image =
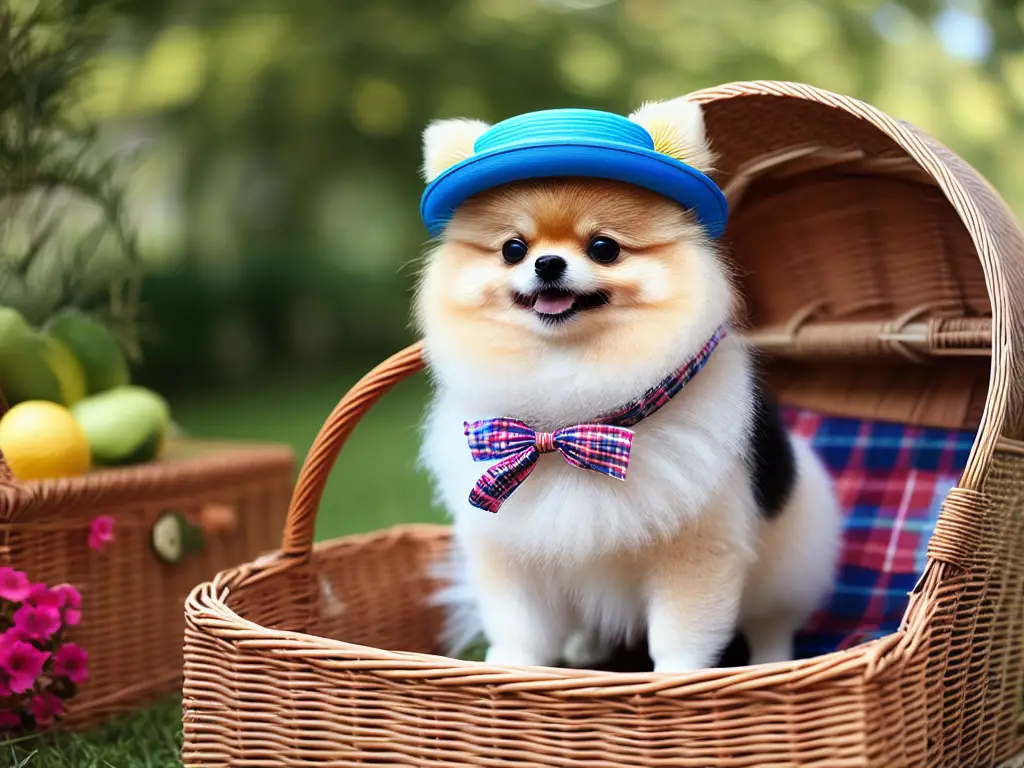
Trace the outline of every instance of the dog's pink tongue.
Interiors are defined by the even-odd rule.
[[[537,297],[533,305],[533,309],[540,314],[560,314],[569,310],[574,305],[574,297],[566,293],[551,291],[542,291]]]

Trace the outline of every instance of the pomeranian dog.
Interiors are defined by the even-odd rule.
[[[437,601],[447,606],[446,652],[452,655],[480,632],[488,642],[487,662],[504,665],[592,667],[624,644],[646,641],[655,672],[679,673],[714,666],[737,631],[745,637],[753,664],[791,660],[795,633],[832,589],[842,522],[829,475],[809,446],[788,433],[772,400],[763,392],[751,352],[730,326],[736,300],[729,267],[691,210],[646,188],[598,178],[552,177],[508,182],[471,196],[455,209],[425,260],[413,306],[435,392],[424,426],[421,459],[453,521],[455,552]],[[714,162],[699,105],[678,99],[644,106],[628,119],[684,150],[687,163],[706,174]],[[474,142],[491,126],[472,120],[441,120],[424,131],[424,173],[428,181],[474,152]],[[629,471],[580,469],[591,448],[555,452],[557,431],[654,400],[659,407],[596,431],[598,452],[612,465],[627,451]],[[480,460],[489,432],[498,448],[518,436],[539,447],[526,470],[519,466],[511,495]]]

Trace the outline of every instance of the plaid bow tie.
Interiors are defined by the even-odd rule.
[[[499,460],[477,482],[470,494],[469,500],[472,506],[495,513],[535,468],[542,453],[558,452],[570,464],[579,468],[596,471],[620,480],[625,480],[634,432],[628,428],[660,409],[680,391],[702,368],[725,333],[725,328],[719,328],[695,357],[649,390],[643,396],[593,423],[566,427],[550,433],[537,432],[521,421],[509,418],[499,418],[465,423],[464,427],[473,459],[477,461]]]
[[[599,472],[621,480],[625,480],[633,434],[632,430],[621,427],[597,424],[586,424],[559,429],[552,433],[536,432],[521,421],[502,418],[466,423],[465,430],[473,458],[478,461],[501,459],[480,478],[470,495],[470,503],[477,508],[496,513],[501,505],[534,469],[542,453],[559,452],[570,465]]]

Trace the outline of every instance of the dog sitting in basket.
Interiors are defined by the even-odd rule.
[[[628,117],[588,110],[553,110],[522,115],[491,126],[472,120],[439,120],[425,130],[422,217],[436,242],[419,281],[414,310],[436,392],[425,425],[421,459],[454,523],[455,549],[436,600],[446,606],[445,651],[454,656],[480,634],[486,639],[488,663],[596,668],[624,648],[646,645],[656,672],[684,672],[718,665],[737,633],[746,639],[751,664],[791,660],[795,634],[833,589],[843,521],[830,476],[809,444],[789,433],[773,400],[762,388],[753,354],[729,325],[736,302],[728,264],[715,246],[728,216],[725,197],[709,176],[713,161],[699,104],[678,99],[644,106]]]

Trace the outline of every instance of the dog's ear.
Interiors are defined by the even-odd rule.
[[[477,120],[454,118],[434,121],[427,126],[423,133],[423,159],[422,174],[428,183],[450,167],[474,154],[474,142],[490,127],[487,123]]]
[[[655,150],[694,167],[706,174],[713,169],[716,158],[710,147],[706,135],[701,105],[682,97],[667,101],[646,103],[630,115],[629,119],[643,127],[652,136]]]

